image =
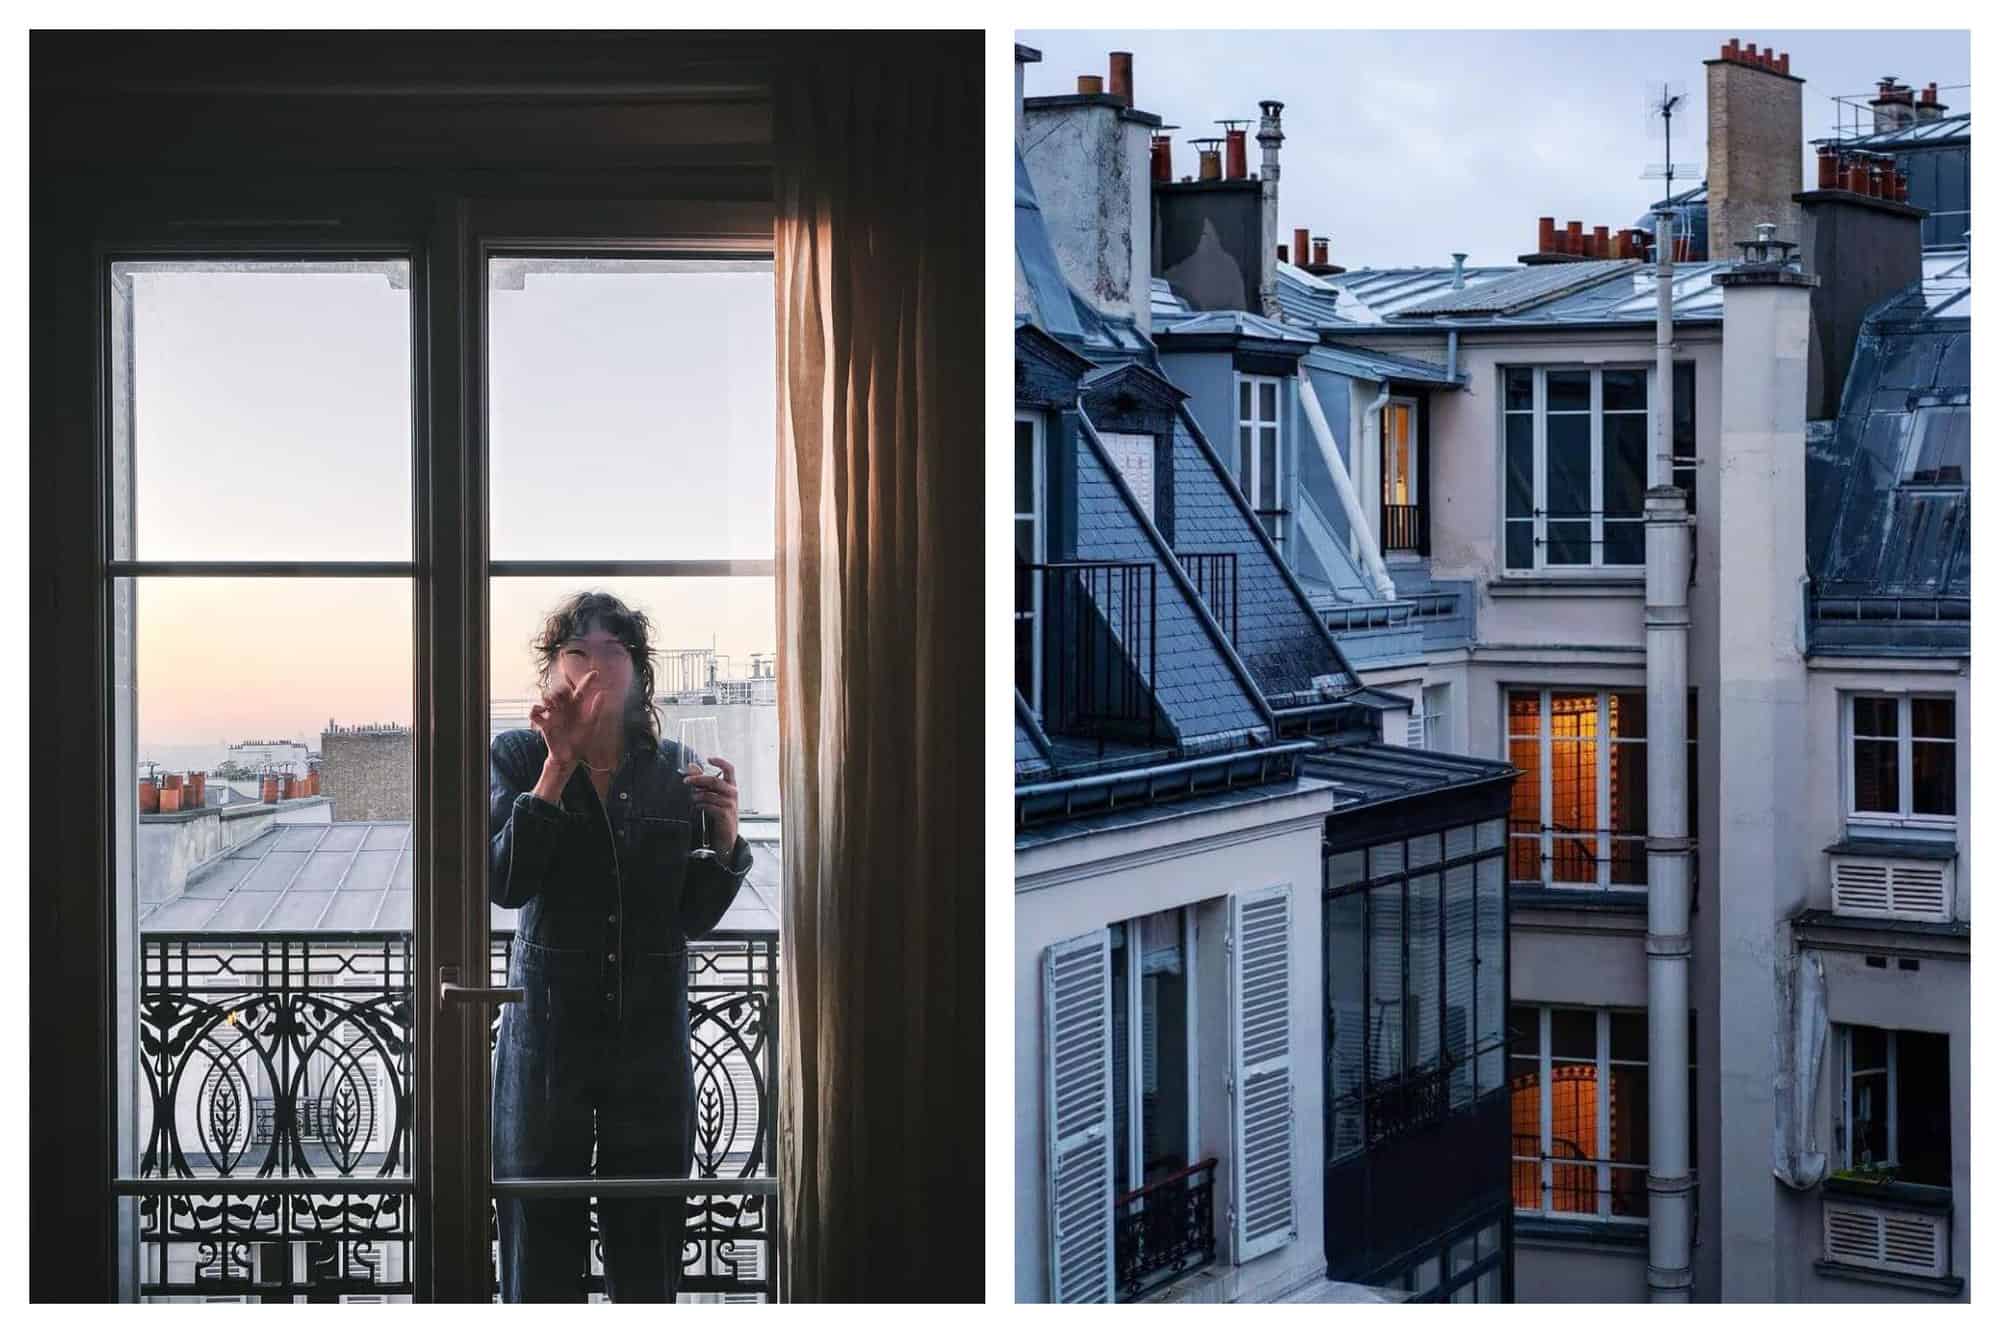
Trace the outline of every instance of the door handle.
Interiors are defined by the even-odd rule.
[[[521,987],[472,987],[458,984],[459,968],[455,966],[441,966],[438,971],[440,1006],[482,1004],[521,1003],[525,1001],[525,989]]]

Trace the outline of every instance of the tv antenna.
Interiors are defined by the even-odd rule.
[[[1641,179],[1660,179],[1665,181],[1665,196],[1670,199],[1674,193],[1673,183],[1677,177],[1693,177],[1700,169],[1695,163],[1674,161],[1672,126],[1675,115],[1688,109],[1685,82],[1678,80],[1647,80],[1644,87],[1646,125],[1649,139],[1660,145],[1660,160],[1647,164]]]

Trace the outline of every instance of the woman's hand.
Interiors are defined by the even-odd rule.
[[[599,672],[593,669],[573,685],[559,679],[542,693],[539,701],[529,711],[530,725],[544,738],[548,751],[542,781],[537,784],[536,795],[553,803],[559,803],[561,790],[575,766],[581,761],[584,743],[603,704],[603,690],[593,689]]]
[[[738,792],[733,765],[721,756],[710,756],[707,762],[722,770],[719,776],[707,776],[699,764],[689,761],[684,779],[690,788],[694,804],[705,814],[710,848],[727,857],[738,835]]]

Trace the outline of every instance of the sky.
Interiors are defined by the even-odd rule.
[[[535,273],[491,290],[491,550],[495,559],[769,558],[773,551],[775,380],[771,273],[680,265],[643,272]],[[134,276],[134,555],[143,560],[404,560],[412,557],[410,311],[408,282],[378,269],[365,272],[137,272]],[[410,722],[412,591],[407,579],[145,579],[136,591],[139,757],[178,766],[218,761],[226,741],[289,736],[315,745],[325,723]],[[715,647],[743,674],[750,654],[775,648],[775,594],[770,579],[594,580],[652,614],[659,648]],[[520,697],[534,686],[528,642],[545,613],[573,587],[559,579],[501,579],[491,585],[492,698]]]
[[[1254,135],[1259,99],[1284,101],[1278,236],[1286,241],[1298,226],[1331,238],[1329,259],[1345,268],[1448,264],[1458,250],[1473,264],[1510,264],[1532,248],[1540,215],[1616,228],[1633,224],[1659,194],[1641,171],[1665,158],[1646,128],[1647,88],[1662,81],[1681,81],[1688,99],[1687,119],[1675,118],[1673,158],[1703,172],[1706,133],[1705,66],[1732,37],[1790,53],[1790,71],[1803,79],[1804,139],[1830,136],[1839,114],[1836,95],[1872,93],[1887,74],[1918,89],[1934,81],[1951,113],[1971,110],[1970,80],[1970,40],[1966,31],[1703,30],[1679,31],[1437,31],[1200,32],[1023,30],[1017,40],[1044,53],[1025,73],[1028,96],[1074,92],[1079,73],[1106,74],[1110,50],[1133,52],[1135,105],[1175,126],[1175,177],[1197,170],[1190,137],[1220,136],[1216,119],[1251,119],[1250,169],[1260,161]]]

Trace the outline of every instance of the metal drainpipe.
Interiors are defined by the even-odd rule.
[[[1672,215],[1658,211],[1658,297],[1656,327],[1656,411],[1653,423],[1655,482],[1646,495],[1646,626],[1648,931],[1647,935],[1649,1108],[1650,1112],[1648,1298],[1657,1304],[1691,1301],[1693,1176],[1690,1155],[1689,1043],[1691,842],[1688,836],[1686,733],[1691,535],[1686,495],[1672,484]]]

